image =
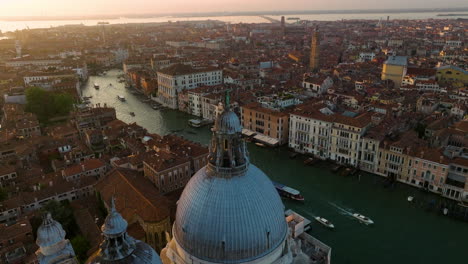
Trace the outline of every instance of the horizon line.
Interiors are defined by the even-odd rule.
[[[157,13],[159,12],[143,13],[117,13],[111,14],[77,15],[35,15],[13,16],[0,16],[0,20],[27,19],[29,20],[34,19],[46,19],[82,18],[94,18],[98,17],[111,19],[110,18],[128,17],[126,18],[147,16],[148,17],[163,16],[187,16],[189,15],[194,17],[199,16],[227,16],[250,15],[254,16],[257,15],[306,14],[326,14],[367,13],[400,13],[423,12],[468,12],[468,6],[466,7],[458,7],[422,8],[393,8],[371,9],[339,9],[295,10],[272,10],[250,11],[220,11],[198,12],[165,12]]]

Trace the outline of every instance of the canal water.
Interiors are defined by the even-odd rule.
[[[285,208],[291,208],[311,220],[315,215],[325,217],[335,225],[335,230],[331,231],[316,222],[312,222],[310,233],[332,247],[332,263],[337,264],[372,264],[459,263],[468,263],[467,239],[468,235],[468,223],[455,220],[426,210],[427,202],[438,197],[404,185],[398,185],[394,188],[385,188],[381,177],[363,174],[359,177],[343,177],[331,172],[331,166],[324,163],[316,166],[305,166],[302,158],[290,159],[286,148],[271,149],[258,147],[248,142],[252,163],[264,171],[271,179],[300,190],[307,201],[300,203],[284,200]],[[134,122],[157,134],[175,133],[189,139],[204,144],[208,144],[211,134],[208,127],[196,129],[190,128],[187,123],[191,116],[177,111],[167,110],[154,110],[147,104],[143,103],[120,83],[117,82],[117,77],[122,71],[113,70],[108,72],[106,76],[91,76],[83,91],[83,96],[93,96],[91,103],[105,103],[116,108],[118,118],[128,123]],[[376,223],[371,226],[361,224],[350,216],[354,211],[369,217]],[[416,197],[414,203],[406,202],[409,195]],[[126,102],[122,102],[117,99],[118,94],[126,97]],[[100,84],[100,90],[94,90],[93,82]],[[135,117],[130,116],[130,112],[135,112]]]

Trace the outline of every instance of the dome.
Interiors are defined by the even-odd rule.
[[[128,225],[126,220],[117,212],[115,208],[114,199],[112,199],[111,202],[111,206],[110,211],[108,216],[106,217],[105,222],[101,229],[102,229],[103,234],[109,236],[115,236],[123,233],[126,232],[127,228]]]
[[[133,264],[160,264],[162,263],[160,258],[156,251],[147,244],[139,240],[137,240],[127,234],[127,221],[118,212],[115,207],[115,200],[112,196],[111,204],[108,216],[107,216],[101,229],[104,236],[104,241],[100,244],[100,249],[89,258],[86,263],[89,264]]]
[[[231,134],[240,133],[242,132],[242,128],[238,117],[234,112],[230,111],[224,111],[218,118],[216,121],[215,127],[216,131],[221,132],[219,133]]]
[[[250,164],[243,175],[229,178],[209,176],[206,165],[194,175],[185,188],[178,203],[174,228],[174,237],[178,244],[189,254],[203,260],[218,263],[241,263],[253,260],[264,256],[275,250],[285,241],[287,233],[287,226],[284,215],[284,207],[278,194],[269,178],[258,168]]]
[[[46,217],[44,218],[43,222],[37,231],[37,236],[36,243],[39,247],[44,248],[52,246],[64,240],[66,234],[60,223],[52,219],[51,213],[47,213]]]
[[[147,244],[141,241],[136,240],[136,247],[134,251],[128,256],[122,259],[116,260],[110,260],[103,257],[99,252],[99,251],[94,254],[87,260],[86,264],[162,264],[161,260],[159,256],[154,249]]]

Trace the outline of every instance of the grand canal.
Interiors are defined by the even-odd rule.
[[[283,148],[269,149],[261,148],[249,143],[251,162],[255,164],[274,180],[299,189],[305,197],[306,203],[296,203],[284,200],[286,208],[290,208],[309,218],[317,215],[325,217],[335,224],[335,230],[331,231],[313,221],[310,233],[332,247],[332,264],[370,263],[391,264],[422,263],[468,263],[468,253],[466,242],[468,235],[468,223],[459,221],[428,211],[420,204],[407,202],[407,195],[413,195],[416,201],[426,201],[436,197],[407,186],[398,186],[394,188],[384,188],[382,179],[376,176],[363,175],[359,178],[345,178],[331,172],[329,166],[324,164],[313,167],[304,166],[301,158],[289,159],[287,150]],[[117,82],[117,77],[122,71],[112,70],[105,76],[91,77],[83,91],[83,96],[92,96],[91,103],[105,103],[116,108],[118,118],[126,122],[135,122],[152,132],[160,134],[176,133],[187,138],[207,145],[211,134],[208,128],[194,129],[188,127],[187,121],[191,116],[176,111],[166,110],[154,110],[148,105],[143,103],[134,95],[124,88],[123,84]],[[348,215],[352,212],[358,212],[374,219],[375,225],[371,226],[362,225]],[[124,95],[128,101],[122,103],[117,99],[117,95]],[[96,91],[93,87],[94,82],[101,84],[101,89]],[[135,112],[135,117],[130,116],[129,112]]]

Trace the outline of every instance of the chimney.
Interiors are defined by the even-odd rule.
[[[420,158],[423,158],[424,156],[424,151],[421,151],[420,154]]]
[[[441,155],[439,161],[439,163],[443,163],[444,157],[445,156]]]
[[[53,181],[49,181],[49,186],[52,187],[53,185]]]
[[[83,172],[86,171],[85,165],[83,164],[81,164],[81,168]]]
[[[37,191],[37,186],[35,185],[33,185],[33,191]]]

